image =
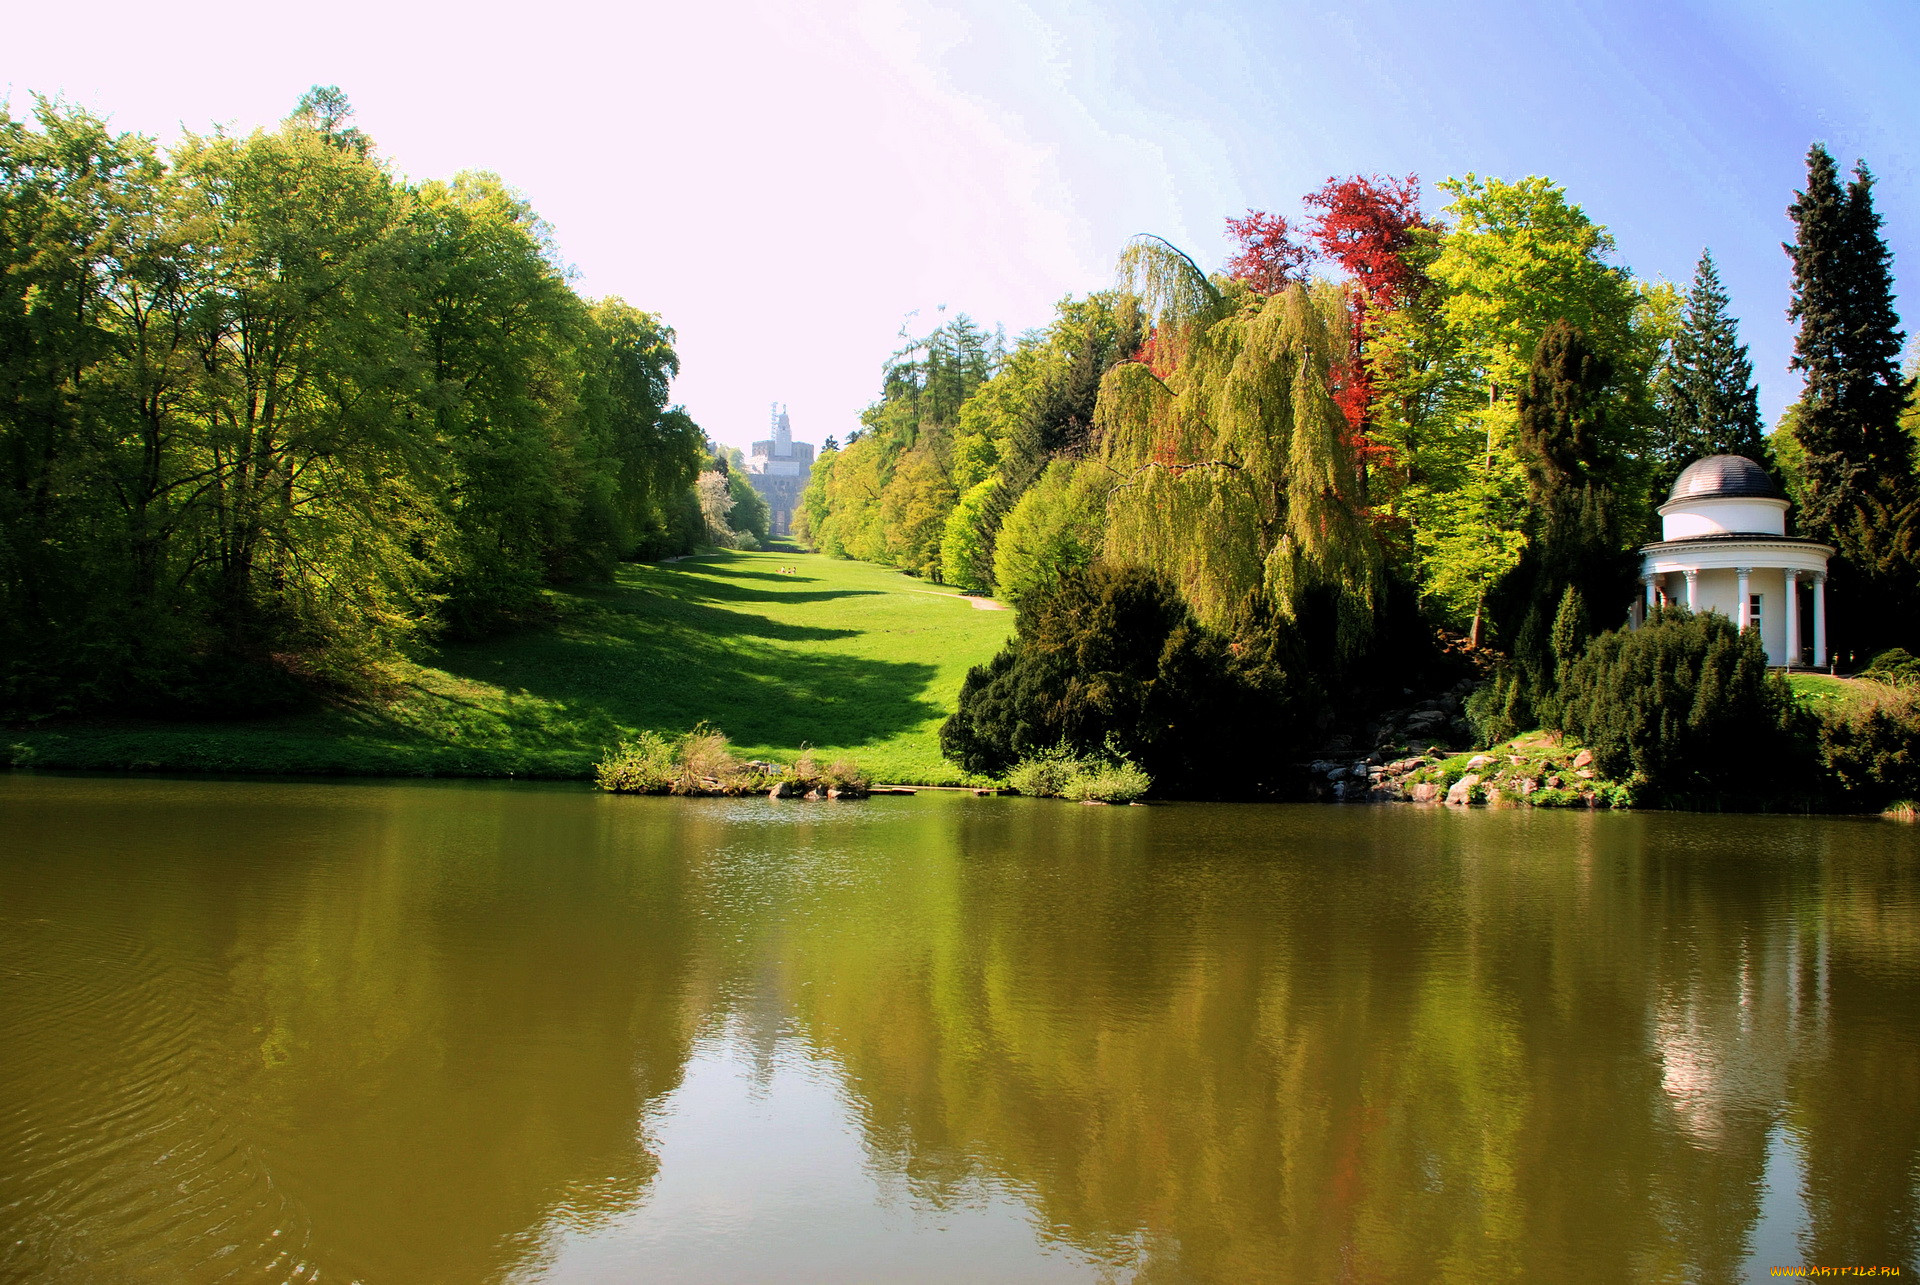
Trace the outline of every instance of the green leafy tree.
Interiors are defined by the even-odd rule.
[[[1374,346],[1380,371],[1375,433],[1401,460],[1407,479],[1399,501],[1413,526],[1414,573],[1429,602],[1478,638],[1489,595],[1518,565],[1528,543],[1529,502],[1518,403],[1540,342],[1557,321],[1578,329],[1589,349],[1610,362],[1611,377],[1604,391],[1606,444],[1624,529],[1637,528],[1644,481],[1636,474],[1652,412],[1647,382],[1664,340],[1670,305],[1663,292],[1638,288],[1627,271],[1613,262],[1614,239],[1552,182],[1539,176],[1511,182],[1469,175],[1439,184],[1452,198],[1444,222],[1412,232],[1412,250],[1430,287],[1405,307],[1377,319]]]
[[[1003,483],[997,475],[985,477],[966,490],[947,516],[941,539],[942,578],[948,583],[972,592],[991,593],[995,586],[993,552],[988,541],[988,511],[994,504]]]
[[[496,179],[482,174],[409,188],[378,161],[338,90],[316,88],[276,131],[188,137],[163,158],[146,139],[113,135],[89,115],[42,101],[32,123],[0,117],[0,677],[0,708],[11,714],[93,706],[241,711],[298,701],[318,685],[357,685],[414,639],[443,628],[475,630],[537,610],[545,583],[606,573],[619,555],[694,539],[700,516],[691,487],[701,437],[684,413],[666,406],[673,333],[617,299],[590,306],[568,287],[543,223]]]
[[[963,404],[989,379],[1002,358],[1001,344],[963,314],[921,338],[910,337],[884,367],[882,397],[862,414],[863,431],[850,436],[829,467],[817,464],[800,504],[807,538],[822,552],[890,564],[933,578],[940,574],[941,548],[948,516],[960,494],[952,479],[955,459],[954,434]]]
[[[1117,363],[1129,359],[1140,346],[1143,334],[1137,300],[1123,292],[1102,292],[1083,299],[1066,298],[1057,303],[1055,319],[1046,329],[1024,335],[996,374],[963,405],[955,434],[952,479],[963,494],[991,477],[997,484],[979,494],[979,505],[960,526],[949,520],[950,553],[942,555],[949,566],[984,568],[990,577],[996,561],[996,542],[1003,523],[1055,459],[1083,457],[1093,446],[1097,397],[1103,375]]]
[[[1063,576],[1084,570],[1099,556],[1110,476],[1097,464],[1057,460],[1026,491],[1002,524],[994,553],[994,578],[1000,597],[1017,606]]]
[[[429,510],[429,439],[413,431],[409,413],[421,386],[404,322],[408,297],[400,237],[407,198],[372,159],[296,123],[278,133],[187,138],[172,158],[189,235],[221,250],[202,263],[191,413],[204,427],[195,445],[206,478],[197,572],[224,665],[241,666],[286,648],[348,661],[398,644],[420,624],[427,570],[421,556],[420,519]]]
[[[1183,254],[1155,238],[1141,238],[1124,258],[1154,325],[1156,350],[1176,363],[1163,379],[1145,362],[1117,365],[1103,382],[1097,415],[1103,434],[1102,464],[1115,476],[1107,513],[1106,556],[1150,568],[1176,584],[1201,621],[1217,628],[1258,603],[1270,608],[1275,619],[1296,623],[1311,604],[1326,604],[1332,622],[1328,659],[1355,657],[1368,641],[1385,571],[1379,548],[1361,512],[1360,486],[1345,416],[1332,394],[1330,372],[1347,354],[1346,296],[1336,288],[1292,286],[1269,298],[1233,281],[1211,281]]]
[[[770,508],[764,498],[753,487],[745,475],[737,471],[730,471],[728,475],[728,488],[732,503],[727,516],[727,522],[734,531],[752,539],[754,547],[764,547],[770,540]]]

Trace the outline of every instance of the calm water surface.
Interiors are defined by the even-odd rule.
[[[1787,1264],[1915,1266],[1920,1243],[1920,831],[1879,821],[1250,806],[1117,809],[929,794],[844,805],[611,798],[573,789],[449,784],[293,784],[86,779],[0,775],[0,1279],[72,1281],[1745,1281]]]

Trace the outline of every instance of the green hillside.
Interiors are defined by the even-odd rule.
[[[265,720],[190,724],[92,721],[6,735],[14,756],[44,767],[232,772],[585,777],[608,745],[641,728],[679,733],[704,720],[719,728],[746,754],[792,755],[806,742],[828,755],[846,753],[882,781],[953,783],[964,779],[937,751],[937,728],[953,707],[966,670],[992,656],[1012,629],[1012,612],[982,609],[954,592],[869,564],[777,551],[715,554],[668,564],[623,566],[613,586],[553,593],[555,625],[477,644],[449,647],[403,672],[388,700]]]

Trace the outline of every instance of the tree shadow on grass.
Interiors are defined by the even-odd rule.
[[[815,577],[778,572],[759,571],[722,563],[706,563],[693,565],[673,564],[658,568],[672,575],[687,574],[714,575],[737,579],[746,579],[790,583],[797,581],[818,579]]]
[[[582,594],[612,609],[650,613],[658,596],[689,602],[722,602],[786,604],[814,603],[861,596],[885,596],[885,591],[872,589],[839,589],[768,591],[708,578],[696,569],[684,570],[676,565],[637,584],[629,583],[595,589]],[[810,581],[811,577],[768,576],[787,584]]]
[[[754,614],[640,592],[647,601],[622,609],[610,601],[566,621],[561,627],[481,645],[450,647],[439,657],[439,667],[455,677],[500,688],[506,696],[469,699],[419,685],[405,709],[365,713],[363,722],[384,725],[388,734],[452,745],[594,753],[636,730],[680,733],[705,720],[740,744],[792,747],[805,743],[846,747],[877,744],[925,723],[942,710],[924,694],[938,671],[928,663],[871,660],[803,646],[853,636],[859,631],[779,624]]]

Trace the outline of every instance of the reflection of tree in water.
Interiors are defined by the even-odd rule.
[[[1797,1065],[1819,1067],[1834,1041],[1793,1010],[1789,971],[1808,979],[1805,935],[1781,920],[1787,905],[1817,905],[1827,872],[1805,863],[1781,820],[1484,816],[1470,820],[1409,813],[1085,810],[1040,806],[971,809],[914,836],[910,872],[881,861],[834,889],[781,944],[803,1029],[846,1070],[875,1150],[931,1201],[965,1201],[984,1182],[1023,1194],[1046,1233],[1149,1279],[1738,1279],[1758,1212],[1768,1133]],[[1851,1207],[1900,1227],[1919,1095],[1896,1096],[1897,1075],[1864,1119],[1838,1083],[1821,1087],[1828,1134],[1892,1126],[1885,1141],[1848,1140],[1885,1158],[1876,1176],[1852,1175]],[[1861,1040],[1884,1054],[1913,1047],[1884,1033]],[[1816,1194],[1814,1244],[1835,1242]],[[1896,1233],[1879,1261],[1907,1262]]]
[[[0,1115],[0,1275],[215,1279],[209,1247],[230,1243],[236,1280],[275,1256],[333,1278],[474,1280],[537,1272],[561,1238],[640,1205],[656,1174],[644,1129],[678,1084],[697,1030],[736,1030],[763,1081],[793,1031],[839,1066],[877,1162],[931,1205],[973,1204],[990,1188],[1024,1199],[1043,1234],[1143,1279],[1738,1279],[1759,1210],[1769,1130],[1784,1125],[1805,1162],[1808,1262],[1913,1264],[1920,1074],[1914,1031],[1920,890],[1905,831],[1830,821],[1264,808],[1083,809],[1021,800],[920,799],[855,808],[790,808],[462,788],[169,785],[122,806],[31,807],[9,842],[60,860],[0,865],[0,966],[1,1090],[21,1107]],[[48,1138],[95,1147],[85,1190],[23,1180]],[[105,784],[46,781],[32,788],[79,798]]]
[[[35,1131],[125,1150],[124,1166],[146,1181],[92,1205],[49,1183],[59,1214],[46,1218],[33,1272],[85,1279],[254,1279],[314,1272],[321,1279],[485,1281],[539,1261],[554,1230],[588,1225],[636,1204],[653,1176],[654,1159],[634,1136],[647,1106],[677,1085],[691,1034],[689,917],[682,907],[681,817],[652,828],[609,823],[610,811],[577,794],[422,788],[172,786],[204,794],[203,810],[170,804],[138,817],[92,807],[65,838],[74,851],[118,850],[123,860],[67,870],[64,923],[94,942],[142,944],[112,954],[100,989],[127,1002],[104,1027],[121,1032],[171,1025],[199,1041],[148,1079],[123,1035],[106,1041],[96,1070],[107,1102],[75,1103],[64,1119],[55,1085],[34,1086]],[[49,1066],[90,1065],[69,1041],[46,1059]],[[130,881],[160,895],[130,899],[122,891]]]
[[[568,794],[522,797],[452,793],[439,808],[410,803],[378,819],[380,834],[356,867],[316,871],[288,922],[256,917],[260,1009],[287,1022],[293,1051],[285,1065],[260,1078],[262,1109],[286,1120],[284,1169],[316,1168],[316,1180],[305,1193],[318,1243],[340,1255],[342,1267],[375,1279],[483,1279],[540,1258],[555,1231],[584,1229],[637,1205],[655,1172],[655,1158],[634,1136],[649,1105],[677,1086],[698,1015],[688,1004],[693,948],[681,857],[699,817],[655,810],[656,825],[633,825],[633,812]]]

